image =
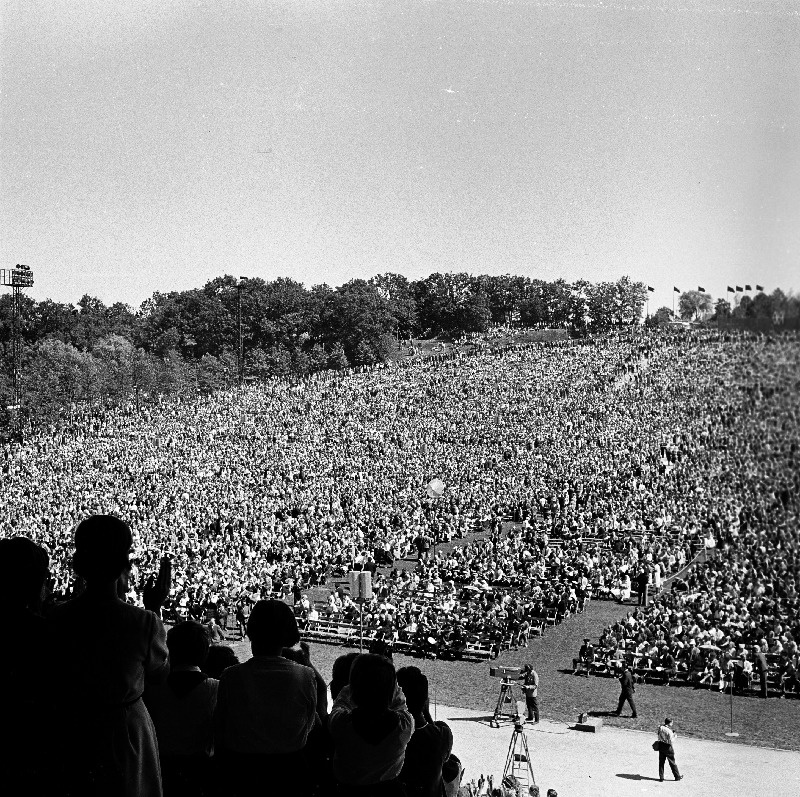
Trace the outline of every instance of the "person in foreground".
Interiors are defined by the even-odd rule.
[[[147,689],[144,698],[156,729],[162,770],[164,797],[205,797],[212,787],[213,715],[217,697],[218,681],[200,670],[209,652],[209,635],[206,627],[194,621],[186,621],[170,629],[167,635],[167,644],[170,656],[170,673],[165,684]]]
[[[361,654],[353,662],[348,685],[342,688],[335,701],[329,718],[329,727],[334,747],[333,769],[340,797],[403,797],[404,789],[399,777],[404,763],[406,747],[414,731],[414,719],[408,710],[403,692],[398,686],[394,667],[388,659],[374,654]]]
[[[128,604],[121,598],[127,593],[132,537],[128,525],[112,515],[94,515],[81,522],[75,531],[74,571],[85,580],[85,592],[54,610],[52,617],[53,649],[59,652],[60,663],[54,679],[58,691],[52,697],[61,715],[70,718],[69,732],[63,735],[62,762],[63,770],[58,793],[87,797],[161,797],[162,787],[156,732],[142,697],[146,684],[164,681],[169,671],[165,629],[160,619],[152,612]]]
[[[665,761],[668,761],[673,775],[676,781],[680,780],[684,777],[680,774],[675,760],[674,745],[675,732],[672,728],[672,718],[665,718],[664,723],[658,728],[658,737],[657,746],[659,754],[659,777],[660,781],[664,781],[664,767]]]
[[[253,608],[247,623],[247,635],[251,643],[253,657],[245,663],[228,667],[220,676],[215,717],[215,754],[219,763],[218,770],[226,780],[220,792],[227,795],[290,794],[300,797],[309,793],[311,786],[305,777],[307,768],[305,749],[309,734],[316,722],[317,696],[316,676],[313,670],[281,656],[283,647],[292,647],[299,642],[299,630],[292,610],[280,600],[260,600]]]
[[[432,720],[429,710],[428,678],[415,666],[401,668],[397,673],[397,681],[405,696],[408,709],[414,718],[415,730],[405,750],[405,761],[399,778],[405,785],[407,797],[441,797],[444,787],[442,773],[443,766],[452,751],[453,741],[452,731],[446,723]]]

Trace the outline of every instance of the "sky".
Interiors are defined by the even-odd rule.
[[[186,290],[224,273],[334,284],[389,271],[415,279],[440,271],[526,275],[532,278],[610,280],[626,275],[655,287],[650,309],[672,304],[673,286],[724,295],[728,283],[800,290],[800,4],[783,0],[641,0],[602,2],[293,0],[286,2],[205,0],[0,0],[0,267],[28,263],[37,281],[29,295],[73,303],[85,293],[136,307],[155,291]]]

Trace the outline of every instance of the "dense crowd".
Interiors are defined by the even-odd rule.
[[[800,409],[799,394],[800,348],[795,341],[746,341],[729,346],[716,360],[717,377],[726,385],[718,400],[706,408],[710,422],[706,454],[695,464],[696,484],[706,505],[707,522],[718,542],[715,556],[695,565],[666,594],[604,631],[596,646],[587,641],[576,660],[576,669],[614,673],[625,660],[640,676],[670,683],[705,685],[718,690],[783,694],[798,693],[798,640],[800,636],[800,563],[797,514],[800,507]]]
[[[295,773],[317,725],[350,747],[338,757],[328,748],[330,788],[342,790],[401,776],[399,744],[429,721],[402,706],[408,696],[386,666],[367,658],[366,691],[356,698],[359,669],[345,671],[349,687],[330,717],[322,713],[324,687],[297,641],[296,616],[302,625],[319,612],[305,592],[355,567],[374,572],[374,597],[359,608],[343,590],[331,592],[322,613],[358,618],[390,644],[401,636],[453,652],[471,634],[522,645],[543,612],[561,619],[596,595],[626,602],[638,590],[641,606],[580,650],[575,667],[614,670],[628,660],[640,672],[735,688],[796,690],[798,658],[798,446],[800,347],[798,340],[680,330],[449,356],[342,375],[332,374],[146,407],[75,409],[62,423],[35,431],[2,452],[1,536],[36,542],[35,566],[57,599],[47,621],[32,613],[33,598],[15,599],[16,571],[2,555],[4,604],[24,614],[26,661],[5,660],[7,683],[54,683],[32,714],[20,688],[19,722],[79,716],[61,762],[76,793],[89,793],[79,767],[87,749],[109,750],[101,730],[123,717],[139,735],[131,743],[150,761],[163,756],[144,735],[144,681],[151,679],[161,696],[150,703],[158,726],[159,701],[215,692],[213,741],[225,773],[235,772],[243,794],[266,763]],[[217,687],[200,675],[207,643],[181,648],[181,630],[169,650],[162,625],[140,606],[206,619],[235,614],[255,651],[253,666],[216,660]],[[123,563],[91,535],[73,554],[74,528],[93,515],[118,515],[132,528]],[[365,773],[360,744],[377,730],[398,743],[376,769]],[[268,711],[276,692],[298,700],[257,734],[250,711]],[[668,593],[648,603],[647,593],[683,568],[703,548],[717,554],[681,573]],[[50,649],[68,663],[54,679],[35,680]],[[259,693],[261,657],[270,658],[268,671],[291,674]],[[177,748],[167,753],[166,777],[182,778],[186,763]],[[416,566],[378,571],[377,565],[406,557],[416,551]],[[111,772],[108,761],[92,761],[99,789]],[[447,486],[441,498],[424,490],[434,476]],[[296,611],[264,597],[287,594]],[[301,794],[304,789],[289,778],[281,788]],[[282,662],[301,659],[302,673]]]
[[[141,603],[146,580],[164,553],[172,557],[173,582],[168,604],[184,613],[206,606],[230,615],[262,596],[301,592],[349,569],[402,558],[415,549],[428,552],[416,579],[450,587],[422,619],[446,626],[446,603],[461,586],[492,587],[505,593],[496,613],[501,624],[529,622],[532,609],[578,603],[589,594],[624,596],[643,569],[655,587],[691,557],[691,544],[718,531],[726,516],[708,506],[706,484],[718,450],[708,444],[722,418],[731,432],[738,410],[732,404],[723,418],[715,408],[731,404],[726,372],[772,348],[757,339],[720,341],[711,333],[678,331],[622,336],[585,342],[519,346],[496,352],[419,361],[344,375],[326,373],[298,383],[279,383],[156,406],[79,410],[3,452],[2,535],[21,534],[41,543],[51,557],[54,593],[67,596],[74,584],[65,543],[75,525],[90,512],[109,512],[125,518],[134,531],[134,565],[129,600]],[[464,537],[482,523],[493,530],[487,539],[432,556],[430,544]],[[448,486],[442,499],[427,498],[423,486],[436,475]],[[485,606],[466,607],[466,623],[483,624]],[[506,516],[518,521],[518,531],[501,535],[498,523]],[[420,585],[396,580],[385,597]]]

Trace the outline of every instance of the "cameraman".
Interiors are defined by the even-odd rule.
[[[525,664],[520,675],[525,696],[527,711],[527,720],[532,721],[536,724],[539,723],[539,715],[538,694],[539,676],[533,668],[531,664]]]

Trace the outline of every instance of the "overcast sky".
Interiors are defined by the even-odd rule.
[[[800,289],[800,4],[783,0],[634,0],[627,2],[405,2],[162,0],[2,0],[1,76],[0,265],[30,264],[37,282],[30,295],[75,303],[84,293],[137,305],[154,291],[185,290],[222,273],[333,284],[390,270],[415,279],[441,270],[598,280],[628,275],[656,287],[650,306],[671,305],[673,284],[684,290],[702,285],[717,297],[734,283]]]

